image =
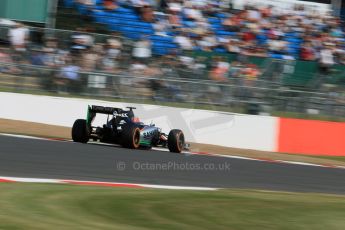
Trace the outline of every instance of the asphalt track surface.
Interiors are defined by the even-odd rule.
[[[284,191],[313,192],[345,194],[345,170],[298,165],[265,162],[209,156],[178,154],[161,151],[137,150],[131,150],[113,146],[42,140],[17,138],[18,137],[0,136],[0,176],[57,179],[84,180],[114,182],[139,183],[162,185],[191,186],[223,188],[246,188]]]

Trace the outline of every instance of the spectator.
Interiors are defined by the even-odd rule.
[[[131,4],[133,8],[134,6],[135,12],[139,15],[143,14],[142,13],[142,9],[146,4],[147,6],[147,2],[144,0],[131,0]]]
[[[136,59],[142,62],[142,63],[146,63],[152,55],[151,47],[151,43],[149,39],[148,41],[148,37],[144,36],[141,40],[137,41],[134,45],[133,53],[132,56]]]
[[[56,82],[58,89],[57,89],[59,93],[68,93],[72,92],[74,93],[79,91],[81,87],[80,82],[81,82],[80,75],[80,68],[76,63],[78,62],[70,57],[66,60],[66,65],[61,67],[60,72],[56,80]]]
[[[212,32],[208,32],[207,35],[203,36],[201,41],[197,44],[203,49],[201,50],[207,51],[211,51],[215,48],[216,48],[218,44],[217,39],[213,33]]]
[[[107,51],[106,51],[109,56],[110,54],[113,58],[117,58],[116,59],[120,57],[122,48],[122,44],[120,40],[118,38],[114,37],[107,39]]]
[[[240,30],[241,19],[237,16],[235,15],[233,15],[229,17],[222,22],[224,23],[222,23],[226,30],[230,31],[231,32],[239,32]]]
[[[157,17],[155,23],[153,25],[155,32],[156,35],[161,36],[168,36],[167,31],[170,29],[168,19],[168,15],[167,15],[163,13],[157,13],[156,16]]]
[[[48,37],[45,43],[45,45],[42,50],[44,52],[43,59],[44,65],[45,65],[51,68],[59,67],[64,64],[64,58],[65,52],[64,52],[58,48],[58,44],[57,39],[53,37]]]
[[[119,67],[119,60],[121,52],[120,47],[120,45],[121,43],[115,39],[112,39],[112,43],[108,43],[108,48],[105,52],[105,54],[102,60],[102,66],[104,71],[108,73],[115,73],[118,71]]]
[[[1,48],[0,46],[0,64],[3,64],[1,65],[0,66],[0,73],[18,74],[22,73],[21,72],[21,70],[16,67],[11,65],[12,64],[13,64],[13,61],[10,54],[10,50],[6,48]],[[10,65],[6,65],[6,64],[10,64]]]
[[[104,8],[108,11],[112,11],[118,8],[117,1],[115,0],[103,0],[103,4]]]
[[[149,5],[143,5],[145,6],[141,7],[141,16],[143,20],[143,21],[148,22],[154,22],[154,16],[152,7]]]
[[[186,18],[189,20],[195,21],[199,21],[203,19],[203,16],[200,10],[190,2],[188,1],[186,1],[184,6],[183,8],[183,12]]]
[[[241,42],[237,39],[229,39],[227,44],[225,44],[225,47],[228,52],[233,53],[240,53],[241,51],[241,44],[240,46]]]
[[[225,58],[217,57],[215,60],[214,65],[210,73],[210,79],[219,82],[227,82],[228,80],[228,75],[230,67],[230,64],[223,59]]]
[[[74,53],[78,54],[81,51],[85,50],[88,48],[92,47],[94,43],[94,39],[91,35],[87,34],[84,28],[77,28],[77,32],[71,37],[72,41],[72,44],[71,49]]]
[[[86,72],[93,71],[95,71],[98,65],[98,63],[100,59],[100,57],[96,49],[98,49],[97,48],[96,44],[95,46],[91,48],[87,48],[81,55],[81,69]]]
[[[44,54],[42,50],[38,48],[34,48],[31,50],[30,63],[33,65],[39,66],[43,66],[45,65],[44,60]]]
[[[260,21],[262,17],[261,12],[258,10],[254,8],[256,7],[249,7],[247,11],[246,10],[247,15],[247,19],[252,23],[256,23]]]
[[[269,49],[272,53],[277,54],[282,54],[282,55],[286,54],[287,44],[287,42],[283,40],[283,36],[281,35],[278,36],[269,40],[268,43]]]
[[[77,0],[77,2],[86,6],[92,7],[95,6],[96,2],[96,0]]]
[[[180,28],[182,26],[180,16],[179,18],[179,13],[181,9],[181,8],[174,6],[172,7],[170,7],[169,10],[168,18],[169,24],[170,24],[172,28]]]
[[[334,51],[333,44],[331,43],[325,43],[323,48],[320,51],[320,57],[319,61],[320,69],[321,74],[325,75],[329,74],[331,67],[335,64],[334,57]]]
[[[212,67],[209,73],[209,79],[221,84],[224,83],[228,82],[228,75],[230,66],[229,63],[224,60],[224,58],[220,57],[215,57],[212,64]],[[207,93],[208,91],[208,96],[212,102],[217,103],[221,103],[223,100],[225,95],[228,95],[227,89],[222,86],[218,85],[209,85],[208,88]]]
[[[166,11],[168,7],[168,1],[170,0],[160,0],[159,3],[158,10],[162,12],[166,12]]]
[[[132,74],[137,75],[141,75],[146,71],[147,67],[147,65],[137,60],[135,60],[131,65],[129,69]]]
[[[10,42],[12,46],[15,51],[22,52],[26,51],[26,47],[28,42],[29,36],[29,29],[24,26],[24,25],[20,23],[16,23],[14,27],[10,29],[8,34]]]
[[[316,56],[315,58],[315,51],[312,47],[312,46],[310,42],[306,42],[301,49],[301,51],[300,56],[302,60],[311,61],[315,60]]]
[[[193,43],[186,32],[180,32],[179,35],[176,36],[174,40],[181,48],[182,50],[187,51],[193,50],[194,45]]]
[[[76,0],[76,2],[85,6],[88,14],[89,13],[94,9],[95,5],[96,7],[97,0]]]
[[[0,63],[11,63],[13,62],[11,56],[9,54],[10,50],[9,52],[8,48],[6,48],[0,47]]]
[[[241,71],[241,75],[248,81],[246,81],[248,86],[252,86],[251,81],[256,80],[257,80],[259,76],[261,73],[258,67],[254,64],[247,64],[246,68],[245,68]]]

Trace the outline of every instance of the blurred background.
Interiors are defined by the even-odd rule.
[[[0,90],[4,91],[119,99],[131,102],[155,103],[196,108],[208,108],[234,112],[336,120],[342,120],[345,115],[345,42],[344,26],[345,1],[247,0],[60,0],[10,0],[2,0],[0,4]]]

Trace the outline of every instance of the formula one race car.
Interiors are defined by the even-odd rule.
[[[72,138],[74,142],[86,143],[91,139],[95,141],[99,141],[104,143],[119,144],[127,148],[136,149],[140,148],[145,149],[149,149],[153,147],[168,147],[169,151],[179,153],[187,147],[183,132],[178,129],[171,130],[168,135],[162,133],[160,128],[154,126],[154,124],[146,125],[139,121],[134,115],[134,107],[126,107],[130,110],[125,110],[118,108],[106,107],[93,105],[88,107],[86,120],[84,119],[77,119],[74,123],[72,130]],[[91,126],[97,114],[104,114],[108,115],[106,123],[101,127]]]

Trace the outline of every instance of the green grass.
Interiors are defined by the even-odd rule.
[[[305,229],[322,230],[345,229],[345,197],[341,196],[316,194],[272,192],[241,190],[228,190],[204,192],[192,191],[181,191],[142,189],[128,189],[67,185],[27,184],[1,183],[0,188],[0,229],[23,229],[27,230],[36,229],[93,229],[180,229],[224,229],[231,230],[264,229],[301,230]]]

